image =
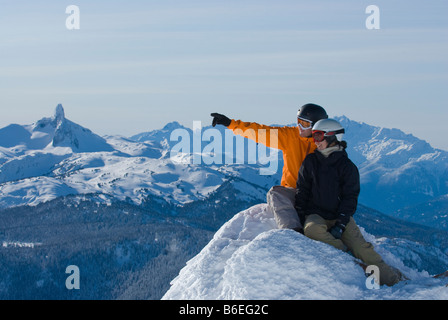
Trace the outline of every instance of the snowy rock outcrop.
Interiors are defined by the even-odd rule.
[[[260,204],[239,213],[219,229],[209,244],[184,267],[172,282],[169,289],[162,299],[239,299],[243,300],[286,299],[448,299],[447,279],[435,279],[429,276],[427,272],[419,272],[403,265],[400,259],[375,243],[374,244],[387,262],[401,270],[411,279],[391,287],[382,286],[378,289],[369,289],[368,281],[362,269],[351,256],[323,243],[312,240],[294,231],[277,229],[273,216],[266,204]],[[366,238],[373,242],[375,239],[367,233]]]

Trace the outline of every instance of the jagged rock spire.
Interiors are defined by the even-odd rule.
[[[58,122],[59,122],[64,119],[65,119],[65,113],[62,104],[58,104],[55,110],[54,119]]]

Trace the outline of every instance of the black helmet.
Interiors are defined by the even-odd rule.
[[[314,124],[318,121],[322,119],[326,119],[329,117],[328,116],[324,108],[318,105],[310,103],[303,105],[299,110],[297,115],[298,117],[299,118],[303,120],[310,121]]]

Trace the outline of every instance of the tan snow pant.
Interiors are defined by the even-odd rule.
[[[306,216],[304,227],[304,232],[307,237],[329,244],[341,250],[346,251],[350,250],[355,257],[361,260],[368,265],[376,265],[380,272],[380,285],[386,285],[391,286],[399,282],[402,276],[400,272],[396,269],[391,267],[384,262],[382,258],[374,249],[373,245],[365,240],[358,227],[354,219],[351,217],[340,240],[335,238],[327,231],[336,223],[336,220],[326,220],[316,214]]]
[[[296,210],[294,206],[295,200],[296,189],[288,187],[280,186],[273,186],[267,194],[267,202],[274,214],[275,220],[279,229],[296,229],[294,230],[302,229],[302,225]]]

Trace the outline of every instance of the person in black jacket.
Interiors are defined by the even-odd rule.
[[[400,281],[402,276],[400,272],[386,264],[381,257],[374,249],[373,245],[365,240],[352,216],[356,213],[360,186],[359,172],[356,166],[349,158],[345,149],[347,145],[342,139],[345,129],[334,119],[325,119],[317,122],[313,127],[313,138],[317,147],[316,151],[306,157],[299,171],[297,186],[295,206],[304,227],[303,232],[309,238],[324,242],[344,251],[350,251],[354,257],[358,258],[368,265],[376,265],[380,271],[379,280],[380,284],[393,285]]]

